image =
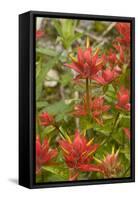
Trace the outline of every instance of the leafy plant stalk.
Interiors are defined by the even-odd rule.
[[[57,124],[52,125],[63,135],[62,131],[61,131],[57,125]]]

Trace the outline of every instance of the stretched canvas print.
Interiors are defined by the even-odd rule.
[[[134,18],[124,17],[112,17],[70,14],[49,13],[39,12],[29,12],[20,16],[20,35],[25,35],[20,37],[20,78],[21,82],[20,93],[22,100],[20,100],[20,139],[20,164],[20,184],[31,188],[44,187],[105,183],[124,182],[134,181],[134,75]],[[28,102],[27,108],[23,107],[25,101]],[[24,42],[28,42],[28,46],[26,47]],[[25,161],[25,154],[28,159]],[[28,168],[24,173],[25,167]],[[26,77],[22,76],[26,73]]]

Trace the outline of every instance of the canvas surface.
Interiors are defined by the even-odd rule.
[[[131,106],[130,102],[131,96],[131,28],[130,23],[124,22],[109,21],[64,19],[56,18],[36,17],[36,58],[35,62],[36,86],[36,164],[36,183],[45,183],[69,181],[90,180],[98,180],[120,178],[126,178],[131,176],[131,132],[130,134]]]

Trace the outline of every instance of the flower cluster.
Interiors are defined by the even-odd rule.
[[[129,47],[130,43],[130,23],[117,23],[116,26],[117,31],[120,33],[120,37],[117,37],[116,40],[121,44],[124,46],[125,46]]]
[[[100,160],[100,164],[99,167],[104,175],[104,177],[109,178],[115,178],[116,176],[116,174],[120,173],[122,169],[121,164],[119,160],[118,155],[119,151],[118,150],[115,154],[114,150],[111,154],[107,154],[101,162]]]
[[[98,56],[98,51],[93,53],[92,52],[92,48],[86,48],[84,51],[80,48],[78,48],[77,59],[73,57],[72,58],[72,63],[70,64],[66,64],[64,65],[78,72],[76,79],[85,79],[87,78],[92,79],[92,78],[96,73],[102,69],[103,65],[103,58]]]
[[[90,111],[91,116],[98,124],[102,124],[103,122],[102,118],[101,117],[102,113],[106,112],[110,109],[110,105],[108,105],[104,104],[104,97],[100,96],[100,97],[95,98],[92,100],[91,98],[89,104],[89,108],[87,111],[87,103],[86,98],[84,98],[84,102],[81,106],[81,104],[75,105],[73,113],[76,117],[79,117],[88,115],[89,111]]]
[[[61,120],[55,116],[53,107],[51,113],[44,110],[40,112],[38,110],[38,127],[39,133],[36,138],[36,174],[39,176],[42,172],[43,166],[55,166],[62,167],[68,171],[68,180],[72,181],[76,180],[80,180],[83,175],[89,174],[89,180],[96,176],[99,178],[116,178],[123,174],[123,165],[120,158],[120,148],[123,148],[121,152],[124,152],[126,147],[125,142],[129,147],[131,138],[130,129],[130,113],[131,109],[130,98],[130,39],[130,23],[116,23],[115,28],[116,33],[118,36],[114,38],[110,46],[105,52],[101,49],[102,47],[96,49],[91,47],[89,43],[84,47],[78,47],[69,54],[68,62],[64,63],[65,68],[70,71],[74,71],[72,81],[75,85],[74,90],[82,84],[83,88],[78,95],[78,99],[71,101],[74,103],[71,109],[66,113],[67,117],[71,118],[72,128],[63,117]],[[36,39],[42,37],[44,33],[39,30],[36,34]],[[51,168],[49,172],[58,175]],[[122,134],[118,139],[116,136],[117,134]],[[50,146],[51,140],[55,144]],[[118,149],[115,153],[114,146]],[[60,113],[60,108],[56,110]],[[84,127],[81,123],[86,123]],[[112,147],[112,153],[110,153]]]
[[[76,130],[73,142],[70,140],[60,140],[59,143],[61,148],[62,148],[65,161],[69,168],[73,168],[75,170],[86,171],[100,171],[100,168],[93,164],[91,164],[92,159],[93,161],[93,156],[92,156],[96,151],[99,145],[97,144],[92,144],[93,140],[93,139],[89,141]]]
[[[53,116],[49,115],[47,112],[43,112],[45,113],[42,113],[39,115],[40,123],[41,126],[45,126],[52,125],[54,121],[54,120]]]
[[[55,149],[50,149],[48,140],[46,139],[44,139],[44,140],[41,145],[40,138],[38,135],[36,138],[36,174],[40,174],[41,172],[41,168],[42,166],[50,164],[51,160],[57,155],[57,150]]]
[[[118,101],[116,105],[116,108],[119,109],[123,109],[127,111],[130,111],[129,94],[129,91],[123,87],[121,87],[117,94],[117,101]]]

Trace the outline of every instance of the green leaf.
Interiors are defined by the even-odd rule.
[[[104,97],[107,102],[114,105],[114,104],[116,100],[116,92],[112,84],[109,84],[105,93],[105,96]]]
[[[52,133],[55,129],[55,127],[51,126],[46,126],[48,127],[44,128],[42,135],[44,139],[47,135],[51,134],[51,131]]]
[[[61,125],[59,128],[62,133],[62,137],[63,135],[65,139],[66,138],[69,142],[71,140],[66,130],[64,130],[64,129]]]
[[[60,36],[62,36],[62,28],[59,21],[55,20],[54,19],[53,24],[57,31]]]
[[[117,129],[114,133],[113,131],[112,137],[119,145],[123,145],[124,141],[124,133],[123,133],[121,128]]]
[[[45,170],[52,173],[53,174],[54,174],[59,177],[60,177],[64,180],[68,180],[69,174],[68,168],[63,167],[65,166],[60,167],[62,166],[45,166],[44,165],[43,170]]]
[[[42,48],[38,47],[40,48],[36,48],[36,53],[43,54],[49,56],[53,56],[51,57],[55,56],[54,57],[58,55],[58,54],[55,50],[47,48]]]
[[[64,112],[64,114],[71,111],[72,109],[72,103],[70,104],[65,104],[65,102],[63,101],[59,101],[61,102],[52,103],[54,104],[50,105],[44,109],[47,111],[47,112],[53,115],[59,115],[60,113],[63,114]]]
[[[102,116],[103,120],[108,120],[113,118],[114,116],[111,114],[105,113],[107,114],[103,114]]]
[[[63,45],[65,48],[69,48],[75,40],[76,40],[82,36],[82,33],[76,33],[76,30],[75,29],[77,24],[77,20],[67,19],[65,19],[61,21],[57,20],[54,20],[53,24],[57,31],[59,35],[58,37],[58,41],[61,41]]]
[[[53,66],[57,63],[59,56],[58,56],[54,58],[49,60],[46,64],[42,64],[42,67],[40,72],[36,79],[36,100],[38,100],[41,94],[43,83],[46,75],[49,70],[53,67],[55,67]]]
[[[130,160],[130,146],[128,145],[129,146],[125,146],[124,149],[121,149],[120,153],[123,153],[125,157],[129,162]]]
[[[37,101],[36,104],[37,109],[41,109],[48,106],[48,102],[44,101]]]
[[[82,130],[85,131],[92,128],[93,126],[91,118],[87,117],[81,117],[80,120],[80,125]]]
[[[105,29],[106,31],[106,29],[108,25],[102,22],[96,21],[95,20],[94,26],[94,30],[97,32],[102,33]]]
[[[101,126],[96,123],[94,123],[94,130],[100,134],[102,134],[106,136],[109,136],[112,130],[113,123],[113,119],[111,119],[106,122],[104,122],[103,126]]]
[[[60,81],[61,83],[64,87],[68,85],[71,81],[73,77],[72,73],[70,72],[67,73],[62,75],[61,76],[61,80]]]
[[[120,122],[120,126],[123,127],[129,128],[130,126],[130,113],[129,115],[121,114],[120,113],[121,117]]]

